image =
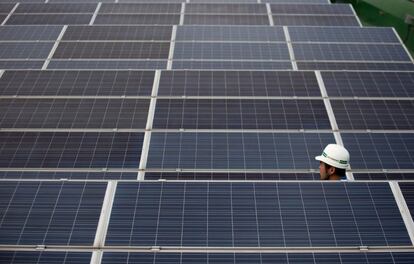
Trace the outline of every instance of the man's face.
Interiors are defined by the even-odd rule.
[[[320,179],[323,180],[328,180],[329,178],[329,171],[327,170],[324,162],[320,161],[319,169],[320,171]]]

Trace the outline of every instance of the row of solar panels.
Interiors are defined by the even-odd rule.
[[[389,183],[315,183],[230,183],[206,182],[202,183],[190,182],[120,182],[115,186],[116,190],[113,202],[104,211],[111,212],[108,226],[104,222],[99,225],[108,230],[97,230],[98,222],[105,221],[106,217],[100,213],[108,183],[62,182],[20,182],[6,181],[0,185],[1,194],[0,215],[0,245],[88,246],[96,244],[96,231],[106,233],[103,246],[126,246],[215,247],[234,249],[236,247],[342,247],[377,246],[396,247],[413,246]],[[413,213],[414,208],[413,183],[401,183],[399,185],[409,209]]]
[[[172,3],[213,3],[217,4],[226,3],[248,3],[252,4],[257,3],[286,3],[284,4],[290,3],[313,4],[329,4],[331,0],[3,0],[3,3],[64,3],[100,3],[98,2],[107,3],[161,3],[165,4]]]

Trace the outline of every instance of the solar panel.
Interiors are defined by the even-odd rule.
[[[184,25],[268,25],[269,23],[268,16],[264,15],[202,15],[196,14],[198,15],[185,15]]]
[[[92,59],[85,60],[87,59],[76,60],[68,59],[66,60],[51,60],[47,68],[49,69],[80,70],[82,69],[91,70],[95,69],[100,70],[108,69],[106,70],[148,70],[163,69],[167,68],[167,60],[153,60],[149,59],[133,60],[104,60],[98,59],[90,60]]]
[[[107,14],[109,15],[103,14],[105,15],[98,15],[93,23],[97,25],[99,24],[104,25],[122,25],[120,24],[129,25],[171,25],[178,24],[180,19],[180,15],[171,15],[157,14],[153,15],[131,14],[121,14],[117,15]]]
[[[7,168],[105,168],[109,167],[116,168],[138,168],[144,133],[114,133],[110,132],[106,133],[88,132],[0,132],[0,167]]]
[[[74,252],[33,252],[11,251],[0,251],[0,262],[3,263],[16,264],[29,263],[50,264],[57,263],[68,264],[73,263],[86,264],[90,263],[91,253],[86,252],[82,253]]]
[[[349,151],[352,158],[351,165],[353,169],[413,169],[414,159],[413,161],[414,153],[414,135],[410,133],[341,133],[344,144]]]
[[[323,80],[329,96],[354,97],[354,96],[363,97],[414,97],[414,91],[410,88],[414,86],[414,78],[413,73],[409,72],[329,72],[322,72]]]
[[[275,3],[280,4],[278,3],[290,4],[294,3],[311,4],[326,4],[331,2],[328,0],[262,0],[262,2],[271,3]]]
[[[360,43],[400,43],[397,37],[392,28],[379,28],[369,27],[365,28],[343,27],[338,27],[334,28],[330,27],[289,27],[289,34],[292,41],[297,42],[338,42],[342,43],[346,42],[353,43],[351,42]]]
[[[53,43],[49,43],[25,42],[0,42],[0,59],[46,59],[48,56],[53,46]]]
[[[63,179],[86,180],[137,180],[137,172],[111,172],[103,171],[95,172],[83,171],[85,172],[61,171],[0,171],[0,179],[6,179],[25,180],[29,179],[34,180],[44,180],[55,179],[59,180]]]
[[[354,171],[353,175],[356,180],[413,180],[414,178],[414,174],[412,173],[355,173]]]
[[[229,14],[267,14],[266,6],[262,4],[188,4],[186,6],[185,13],[188,14],[224,14],[222,13]]]
[[[384,183],[354,183],[350,184],[336,183],[216,183],[212,182],[196,183],[187,182],[163,183],[149,182],[119,183],[112,211],[105,245],[110,246],[200,246],[221,247],[314,246],[337,246],[412,245],[388,184]]]
[[[259,170],[264,169],[311,169],[317,167],[314,158],[328,143],[334,142],[333,134],[327,133],[248,133],[240,133],[236,132],[230,133],[197,133],[187,132],[183,133],[173,132],[169,133],[155,132],[151,134],[151,140],[147,164],[147,168],[172,169],[208,169],[212,170],[221,169]]]
[[[17,69],[41,69],[44,63],[44,61],[42,60],[10,60],[4,61],[6,60],[0,60],[0,68],[5,69],[12,69],[10,70]]]
[[[8,3],[0,3],[0,13],[6,13],[6,14],[10,12],[14,7],[14,4]]]
[[[310,72],[286,71],[287,72],[253,71],[162,71],[158,91],[158,96],[256,96],[321,96],[318,84],[314,73]]]
[[[239,43],[235,42],[231,43],[219,43],[201,42],[195,43],[176,42],[173,59],[202,59],[207,60],[211,59],[242,60],[290,60],[289,52],[286,44],[274,43]]]
[[[172,253],[142,253],[104,252],[102,262],[104,264],[129,263],[150,263],[159,264],[168,262],[169,263],[191,264],[192,263],[215,264],[245,263],[256,264],[282,263],[287,264],[309,263],[310,264],[327,263],[336,264],[350,263],[359,264],[376,264],[380,263],[403,264],[409,264],[413,257],[413,253],[408,252],[394,253],[261,253]]]
[[[339,129],[413,129],[414,127],[413,121],[414,121],[414,101],[403,101],[367,100],[331,100],[331,103]]]
[[[14,14],[7,20],[6,25],[66,25],[85,24],[89,24],[93,14],[40,14],[28,15],[18,14]]]
[[[147,3],[143,4],[135,4],[131,3],[125,4],[116,4],[104,3],[99,10],[100,15],[101,14],[135,14],[146,13],[163,14],[180,13],[181,9],[181,4],[171,4],[167,3],[159,4],[151,4]]]
[[[312,61],[316,60],[339,61],[388,61],[392,62],[399,61],[404,61],[409,62],[411,61],[405,49],[400,45],[363,44],[314,44],[294,43],[292,44],[296,60],[307,60]]]
[[[256,0],[207,0],[209,1],[203,0],[193,0],[189,3],[207,3],[209,4],[214,3],[218,4],[227,3],[243,3],[256,4],[259,2]]]
[[[233,26],[179,26],[177,28],[176,41],[234,41],[257,42],[262,42],[279,41],[284,42],[285,38],[283,28],[279,27],[271,27],[259,26],[255,27]]]
[[[76,59],[74,58],[87,59],[106,59],[110,58],[113,59],[117,58],[120,59],[138,59],[142,58],[159,59],[168,58],[169,50],[169,43],[153,42],[77,42],[61,42],[55,52],[53,56],[54,59],[67,58]]]
[[[163,40],[170,41],[172,31],[172,27],[168,26],[69,26],[66,30],[63,36],[62,41],[71,41],[75,40],[90,41],[102,40],[107,41],[130,41],[153,40]]]
[[[35,40],[55,41],[58,37],[62,29],[62,26],[37,26],[33,25],[29,26],[0,26],[0,41],[28,41]]]
[[[258,181],[265,180],[263,181],[272,180],[319,180],[320,177],[319,174],[305,173],[263,173],[255,172],[251,173],[221,172],[146,172],[145,176],[145,180],[157,180],[161,179],[170,180],[199,180],[203,181],[210,180],[212,181],[217,180],[251,180]],[[1,178],[1,171],[0,176]]]
[[[216,70],[220,69],[227,70],[284,70],[292,70],[292,65],[290,61],[234,61],[212,60],[194,60],[174,60],[172,65],[172,69],[176,69],[180,70],[185,69],[191,69],[200,70],[204,69],[209,70]]]
[[[117,72],[113,71],[6,71],[0,79],[0,95],[4,96],[9,95],[34,96],[134,96],[150,96],[152,90],[154,75],[154,71],[121,71]]]
[[[75,3],[55,4],[51,3],[45,4],[29,4],[21,3],[14,12],[17,14],[22,13],[26,14],[47,13],[54,13],[52,14],[59,13],[94,13],[96,8],[96,4],[84,3],[83,4],[79,3],[73,4]]]
[[[414,215],[414,184],[411,182],[399,182],[399,185],[402,193],[407,204],[409,210],[412,216]]]
[[[0,238],[0,244],[14,245],[92,245],[93,243],[106,188],[106,183],[42,182],[3,182],[0,186],[2,197],[0,231],[2,235]]]
[[[353,16],[349,16],[317,15],[302,15],[298,16],[288,15],[277,15],[272,17],[275,25],[288,26],[323,26],[330,27],[337,26],[335,27],[352,26],[359,26],[358,20]]]
[[[271,4],[271,10],[273,14],[303,14],[307,15],[311,14],[324,15],[348,15],[352,16],[354,14],[350,5],[346,4],[337,4],[333,5],[319,4],[306,5],[300,4]]]
[[[35,99],[13,99],[9,100],[0,100],[0,126],[3,128],[69,128],[73,129],[80,128],[136,128],[145,129],[146,125],[150,100],[146,99],[139,100],[135,99]]]
[[[178,99],[158,99],[157,102],[153,124],[153,128],[168,129],[178,129],[182,128],[187,129],[330,129],[329,119],[324,104],[322,100],[267,100],[213,99],[188,99],[184,100]]]
[[[409,62],[404,63],[376,62],[366,62],[362,61],[356,62],[343,62],[339,61],[333,62],[306,62],[300,61],[296,63],[300,71],[301,70],[314,70],[337,71],[353,71],[357,70],[366,71],[414,71],[414,67],[413,63]]]

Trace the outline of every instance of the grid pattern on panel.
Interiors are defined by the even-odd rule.
[[[332,15],[350,15],[350,16],[354,15],[351,6],[347,4],[337,4],[333,5],[319,4],[312,4],[308,5],[298,4],[271,4],[271,10],[273,14],[303,14]]]
[[[410,133],[341,133],[344,144],[349,151],[352,158],[351,165],[353,169],[414,169],[414,134]]]
[[[185,69],[212,70],[249,70],[292,70],[292,63],[289,61],[260,61],[248,60],[250,61],[242,60],[192,60],[176,60],[173,62],[172,69],[176,69],[180,70]]]
[[[72,13],[94,13],[96,8],[96,4],[90,3],[74,3],[56,4],[52,3],[44,4],[37,4],[21,3],[14,12],[16,14],[22,13],[23,14],[45,14],[67,13],[65,14]]]
[[[158,93],[159,96],[254,96],[321,96],[317,81],[314,73],[310,72],[279,72],[257,71],[167,71],[163,71],[161,75]]]
[[[133,99],[35,99],[12,99],[10,100],[0,100],[0,126],[3,128],[99,128],[137,128],[144,129],[146,125],[150,100],[146,99],[139,100]]]
[[[299,61],[297,63],[299,70],[313,70],[336,71],[353,71],[357,70],[364,71],[414,71],[414,64],[410,62],[402,63],[378,62],[365,62],[363,61],[355,62],[306,62]]]
[[[187,169],[239,169],[243,170],[250,169],[258,170],[265,169],[310,169],[316,166],[314,158],[326,144],[334,142],[333,134],[327,133],[249,133],[193,133],[187,132],[183,133],[173,132],[169,133],[153,132],[151,138],[147,168],[174,169],[178,168]]]
[[[34,180],[61,179],[89,180],[136,180],[137,176],[137,172],[107,172],[103,171],[95,172],[78,172],[46,171],[0,171],[0,179],[8,179],[23,180],[30,179]]]
[[[380,263],[401,264],[410,264],[414,257],[413,253],[324,253],[281,253],[277,254],[273,253],[266,254],[250,253],[172,253],[129,253],[105,252],[102,260],[102,264],[133,263],[150,263],[159,264],[168,262],[174,264],[190,264],[194,263],[211,264],[228,264],[239,263],[262,264],[278,263],[291,264],[296,264],[300,263],[313,264],[323,263],[338,264],[350,263],[357,264],[376,264]]]
[[[164,172],[146,172],[145,176],[145,180],[157,180],[161,179],[172,180],[213,180],[211,181],[218,180],[319,180],[319,174],[303,173],[267,173],[255,172],[251,173],[247,172],[244,173],[228,172],[229,173],[223,172]],[[1,171],[0,176],[1,178]]]
[[[0,79],[0,95],[5,96],[15,95],[28,96],[120,96],[124,95],[129,96],[150,96],[152,88],[155,73],[152,71],[62,71],[6,71]]]
[[[184,128],[185,129],[330,129],[329,119],[322,100],[264,100],[216,99],[188,99],[184,100],[178,99],[158,99],[155,112],[153,128],[176,129]]]
[[[359,183],[345,184],[339,183],[179,183],[119,183],[113,207],[105,245],[144,246],[152,245],[165,246],[214,246],[218,247],[273,246],[347,246],[370,245],[410,245],[410,240],[388,184],[384,183],[373,184]]]
[[[328,15],[330,16],[316,15],[302,15],[298,16],[286,15],[277,15],[272,17],[275,25],[298,26],[327,26],[331,27],[354,26],[359,26],[357,19],[353,16],[334,16]]]
[[[131,3],[124,3],[120,4],[112,3],[103,3],[99,11],[100,14],[167,14],[180,13],[181,9],[181,4],[168,3],[158,4],[159,3],[154,4],[148,3],[137,3],[139,4]]]
[[[0,167],[7,168],[105,168],[109,167],[118,168],[138,168],[144,133],[116,133],[76,132],[0,132]]]
[[[77,263],[82,264],[86,264],[90,263],[91,257],[91,253],[64,252],[33,252],[11,251],[0,251],[0,263],[19,264],[34,264],[52,264],[56,263],[67,264]]]
[[[179,24],[180,15],[152,14],[151,15],[145,14],[98,14],[93,24],[100,25],[158,25],[175,25]]]
[[[46,59],[52,49],[53,43],[47,43],[25,42],[0,42],[0,59]]]
[[[188,14],[267,14],[266,6],[263,4],[188,4],[186,6],[185,13]]]
[[[413,180],[414,178],[414,173],[355,173],[354,171],[353,175],[356,180],[405,180]]]
[[[0,223],[0,244],[7,245],[92,245],[94,239],[106,188],[106,183],[79,183],[45,182],[3,182],[0,186],[1,191],[0,216],[1,216]]]
[[[62,29],[62,26],[46,26],[42,25],[40,26],[33,25],[29,26],[4,26],[0,27],[0,41],[31,41],[29,40],[36,41],[55,41],[58,37]]]
[[[48,66],[48,69],[65,70],[94,70],[92,69],[101,70],[105,69],[110,70],[148,70],[165,69],[167,64],[167,59],[163,60],[141,59],[134,60],[114,59],[109,59],[105,60],[99,59],[86,59],[85,58],[72,60],[72,59],[55,60],[51,60]]]
[[[92,17],[92,14],[32,14],[30,15],[14,14],[7,20],[6,25],[33,25],[31,24],[38,25],[63,25],[74,24],[87,25],[90,21]]]
[[[269,25],[269,21],[267,15],[213,15],[191,14],[185,15],[184,25]]]
[[[380,100],[331,100],[331,103],[339,129],[398,129],[405,130],[403,129],[412,130],[414,127],[414,101],[401,101],[394,100],[390,101]]]

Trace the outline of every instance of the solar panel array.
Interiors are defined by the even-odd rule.
[[[0,263],[305,263],[412,263],[414,259],[413,185],[414,175],[414,61],[393,28],[363,27],[349,4],[332,4],[327,0],[29,0],[7,0],[0,3],[0,193]],[[318,162],[314,159],[328,143],[344,144],[352,156],[346,182],[319,182]]]

